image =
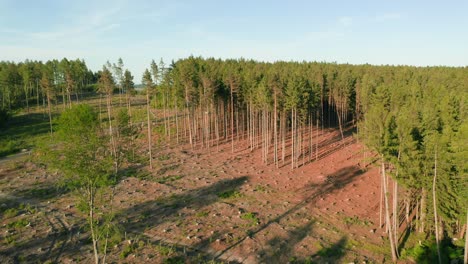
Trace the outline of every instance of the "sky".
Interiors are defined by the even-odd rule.
[[[331,0],[309,1],[287,0],[235,0],[152,1],[134,0],[104,0],[52,1],[0,0],[0,60],[21,61],[28,59],[45,61],[51,59],[84,59],[91,70],[100,70],[107,60],[113,63],[120,57],[138,81],[153,58],[157,63],[162,58],[166,63],[192,55],[197,56],[221,58],[243,58],[264,61],[319,61],[356,64],[427,65],[468,66],[468,0],[455,1],[377,0],[371,1]]]

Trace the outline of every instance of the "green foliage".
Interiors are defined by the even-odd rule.
[[[256,185],[254,189],[254,191],[259,192],[265,193],[268,192],[267,187],[263,185],[259,184],[260,185]]]
[[[140,240],[136,240],[138,241],[130,241],[123,249],[120,254],[120,258],[123,259],[127,258],[130,254],[132,254],[136,252],[140,249],[142,249],[145,245],[144,241]]]
[[[425,241],[419,244],[418,244],[412,248],[406,249],[403,250],[401,256],[404,259],[410,259],[417,262],[418,263],[437,263],[438,261],[437,251],[435,242],[433,240],[431,241]]]
[[[120,254],[120,258],[123,259],[127,258],[134,250],[133,246],[132,245],[134,244],[129,244],[131,245],[126,245],[123,249]]]
[[[218,197],[222,199],[232,199],[239,198],[243,196],[244,195],[237,190],[229,190],[217,194]]]
[[[155,246],[155,250],[162,256],[169,256],[173,255],[176,251],[173,247],[169,246],[167,246],[160,244]]]
[[[199,218],[206,217],[207,217],[209,213],[206,211],[200,211],[196,213],[195,216]]]
[[[6,235],[5,235],[4,239],[4,243],[8,245],[15,246],[16,246],[18,237],[18,234],[8,234]]]
[[[260,222],[257,216],[257,214],[251,212],[247,212],[240,215],[240,217],[241,219],[249,221],[251,226],[254,226],[259,224]]]
[[[112,239],[115,228],[112,224],[113,214],[103,210],[102,203],[108,203],[106,192],[109,186],[116,183],[116,177],[113,173],[114,160],[111,154],[108,137],[101,129],[97,114],[91,106],[85,104],[75,105],[61,113],[58,122],[57,130],[53,137],[54,144],[47,144],[39,151],[43,161],[52,169],[58,170],[63,177],[59,184],[73,191],[77,198],[78,209],[85,212],[93,241],[97,244],[95,252],[99,257],[103,251],[103,241],[110,241],[111,244],[116,243]]]
[[[344,221],[347,226],[353,225],[357,225],[368,226],[372,225],[372,222],[366,219],[365,220],[361,220],[358,216],[355,216],[351,217],[346,217],[345,216]]]
[[[25,227],[29,224],[29,221],[27,219],[23,218],[23,219],[18,220],[8,223],[7,226],[9,228],[21,229]]]
[[[7,137],[8,138],[4,138],[0,139],[0,157],[6,156],[17,152],[21,150],[21,142],[15,139]]]
[[[6,209],[3,213],[3,218],[10,218],[14,217],[18,215],[19,211],[17,208],[10,208]]]
[[[112,161],[109,150],[105,147],[108,143],[107,137],[100,130],[97,113],[88,105],[77,105],[63,112],[58,120],[57,139],[60,144],[50,152],[52,155],[49,164],[58,169],[63,173],[65,177],[62,183],[69,188],[73,189],[88,188],[98,188],[107,186],[113,183],[112,173]]]

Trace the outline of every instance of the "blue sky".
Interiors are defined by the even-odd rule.
[[[282,60],[319,61],[360,64],[364,63],[379,64],[439,65],[468,66],[468,1],[378,1],[325,1],[273,1],[252,0],[248,1],[203,1],[151,1],[123,0],[101,1],[97,0],[51,1],[0,0],[0,60],[22,61],[28,59],[46,60],[56,58],[84,58],[91,69],[98,71],[107,60],[115,62],[120,56],[139,82],[143,71],[154,58],[157,62],[162,57],[166,62],[191,55],[221,58],[244,58],[268,61]]]

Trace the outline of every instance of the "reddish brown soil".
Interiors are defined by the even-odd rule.
[[[378,228],[379,216],[380,183],[377,168],[363,165],[363,147],[350,136],[341,142],[339,131],[329,130],[320,140],[319,160],[314,160],[292,171],[288,161],[278,169],[274,165],[262,163],[260,150],[250,151],[245,141],[235,142],[235,152],[231,153],[231,144],[224,144],[207,150],[197,146],[192,150],[190,146],[164,147],[157,151],[156,167],[151,175],[142,178],[130,177],[125,179],[117,186],[114,205],[118,210],[117,220],[126,233],[126,240],[112,248],[108,261],[138,263],[156,263],[177,255],[188,256],[188,262],[197,263],[198,254],[205,259],[247,263],[281,263],[310,260],[319,263],[364,262],[383,262],[388,256],[382,230]],[[13,231],[7,224],[26,215],[27,213],[11,218],[3,218],[1,231],[3,241],[5,231],[20,232],[25,237],[15,251],[11,244],[2,243],[0,247],[3,262],[17,260],[19,256],[30,261],[32,256],[41,261],[48,260],[63,262],[92,262],[91,247],[83,242],[83,235],[76,232],[83,221],[83,215],[77,212],[70,193],[47,199],[22,196],[20,190],[50,184],[54,178],[31,164],[23,168],[0,168],[2,199],[7,202],[16,199],[32,204],[39,209],[39,213],[32,213],[31,220],[35,235],[31,235],[29,231]],[[119,258],[119,253],[126,247],[127,241],[146,241],[125,258]],[[166,254],[157,249],[157,245],[164,245],[177,251]],[[44,226],[44,219],[49,219],[50,224]],[[29,180],[35,176],[36,186]]]

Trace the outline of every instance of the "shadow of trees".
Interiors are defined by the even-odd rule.
[[[117,213],[115,218],[127,233],[141,235],[149,228],[154,228],[166,222],[175,222],[185,219],[185,208],[197,211],[221,200],[220,194],[237,190],[249,180],[248,175],[238,178],[220,181],[208,186],[186,191],[182,193],[161,198],[141,203]],[[210,245],[214,240],[226,234],[216,233],[212,237],[204,238],[191,248],[171,243],[174,247],[182,249],[186,257],[201,255],[206,259],[225,259],[225,254],[248,238],[254,238],[260,231],[267,229],[272,223],[278,223],[283,219],[293,214],[302,208],[313,203],[320,196],[343,188],[364,172],[356,166],[349,166],[327,176],[326,180],[319,184],[311,184],[305,187],[302,191],[306,194],[301,202],[293,205],[281,214],[272,218],[257,226],[253,227],[242,237],[235,241],[222,251],[216,252],[210,251]],[[26,261],[40,260],[38,261],[54,260],[59,261],[63,255],[77,255],[89,241],[81,235],[81,240],[77,239],[84,223],[76,223],[70,226],[65,222],[66,218],[57,213],[45,216],[44,221],[48,221],[53,231],[19,245],[0,251],[1,261],[4,256],[14,260],[23,252],[41,249],[26,257]],[[278,236],[269,240],[258,254],[261,260],[267,263],[286,263],[294,256],[295,247],[312,232],[314,221],[309,222],[292,230],[288,230],[286,236]],[[326,248],[321,249],[316,255],[312,256],[313,260],[324,260],[338,261],[345,255],[347,239],[344,237],[337,242]],[[26,191],[25,195],[35,199],[34,192]],[[47,188],[42,191],[37,191],[48,193]],[[158,243],[165,243],[163,240]],[[56,195],[52,191],[51,195]]]
[[[188,208],[196,210],[217,202],[220,198],[218,194],[238,189],[248,181],[248,175],[230,180],[224,180],[217,182],[212,185],[188,191],[178,195],[174,195],[163,198],[145,202],[123,211],[117,214],[116,218],[128,232],[137,233],[143,232],[149,227],[154,227],[167,221],[176,221],[184,216],[178,212],[184,208]]]
[[[258,253],[262,262],[269,263],[286,263],[291,260],[294,256],[294,252],[295,246],[301,242],[308,234],[312,232],[313,220],[304,225],[292,230],[288,231],[286,237],[277,236],[267,241],[266,245],[263,250]]]
[[[243,241],[249,237],[253,237],[260,232],[264,230],[274,223],[278,223],[283,219],[308,205],[313,203],[316,199],[322,195],[328,194],[345,187],[347,185],[352,182],[355,178],[364,173],[358,166],[348,166],[332,174],[328,175],[325,181],[320,184],[311,184],[305,187],[303,191],[307,193],[303,200],[290,208],[283,213],[269,220],[265,223],[252,230],[245,236],[237,241],[236,243],[232,244],[225,249],[216,254],[216,258],[222,258],[225,253],[242,243]],[[304,232],[310,233],[312,229],[312,222],[295,231],[289,233],[290,238],[281,238],[284,240],[288,241],[290,240],[296,243],[300,242],[305,237]],[[271,241],[268,243],[273,243],[276,241]],[[266,251],[266,255],[271,254]],[[206,243],[206,241],[202,241],[201,243]],[[298,234],[302,233],[302,235]]]
[[[133,207],[118,213],[115,218],[128,233],[141,234],[149,227],[155,227],[167,221],[175,221],[182,216],[178,212],[183,208],[191,208],[196,210],[216,202],[219,200],[218,194],[238,189],[247,182],[249,177],[245,176],[229,180],[223,180],[209,186],[188,191],[184,193],[138,204]],[[85,232],[82,228],[85,222],[76,223],[72,225],[68,224],[60,212],[52,212],[54,213],[44,215],[42,221],[47,223],[50,228],[50,232],[34,239],[12,246],[0,251],[0,261],[4,263],[24,261],[29,262],[37,261],[42,262],[49,260],[59,261],[64,254],[71,255],[79,254],[83,246],[89,244],[88,238],[83,236],[79,237],[80,233]],[[203,256],[204,259],[213,259],[209,255],[194,248],[183,247],[183,251],[186,256]],[[29,196],[32,190],[24,190],[17,194],[24,193],[30,198],[39,198],[34,196]],[[23,252],[30,252],[34,249],[33,254],[23,255]],[[48,193],[49,189],[37,189]]]
[[[345,256],[346,252],[347,240],[348,240],[346,236],[344,236],[336,242],[327,247],[325,247],[319,250],[316,254],[312,256],[312,260],[315,261],[324,261],[332,263],[339,263],[340,260]]]
[[[363,174],[365,171],[358,166],[347,166],[349,167],[342,168],[335,172],[326,176],[323,183],[317,184],[312,183],[308,185],[304,188],[304,191],[313,191],[315,194],[315,196],[320,195],[331,193],[335,191],[344,187],[350,183],[357,177]]]

